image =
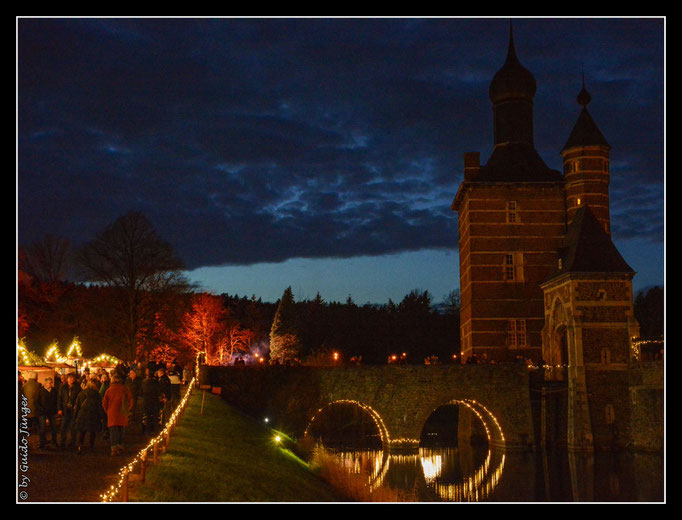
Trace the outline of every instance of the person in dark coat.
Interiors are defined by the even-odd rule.
[[[105,370],[99,377],[100,383],[99,392],[102,397],[104,396],[110,385],[110,379],[109,375]]]
[[[37,372],[33,371],[28,374],[28,378],[22,387],[22,393],[26,400],[26,406],[28,410],[25,417],[27,418],[29,428],[37,424],[38,420],[38,399],[42,385],[37,380],[38,376]]]
[[[176,408],[180,401],[180,391],[182,383],[181,375],[179,371],[175,371],[172,367],[168,374],[169,379],[171,384],[170,386],[171,390],[171,412]]]
[[[162,405],[162,417],[161,424],[165,425],[171,414],[172,384],[164,368],[159,368],[157,372],[158,380],[159,382],[160,398]]]
[[[73,372],[66,375],[66,383],[61,385],[58,400],[58,416],[62,417],[58,446],[63,448],[66,440],[67,432],[71,432],[71,438],[68,446],[74,446],[76,433],[74,427],[74,419],[75,421],[74,411],[77,397],[81,390],[80,386],[76,380],[76,376]]]
[[[50,442],[55,448],[57,444],[57,437],[56,420],[58,408],[58,390],[55,388],[54,381],[50,376],[44,379],[44,384],[41,389],[38,400],[38,412],[39,444],[39,449],[45,448],[47,444],[46,437],[46,432],[48,425],[51,432]]]
[[[143,410],[144,416],[143,420],[145,433],[152,435],[155,433],[159,423],[159,413],[161,408],[160,393],[160,386],[158,380],[147,370],[146,378],[142,382],[141,386],[142,392]]]
[[[131,369],[128,374],[125,384],[128,388],[133,399],[133,406],[131,412],[131,418],[130,422],[131,426],[134,424],[140,424],[142,415],[141,404],[139,401],[142,397],[142,378],[138,375],[138,371],[135,369]]]
[[[84,442],[86,433],[89,433],[89,445],[90,449],[94,448],[96,433],[102,430],[102,423],[105,418],[104,411],[102,407],[102,398],[99,393],[95,380],[91,380],[86,384],[86,388],[79,393],[74,410],[75,419],[74,424],[75,429],[78,433],[78,453],[81,454],[84,450]]]

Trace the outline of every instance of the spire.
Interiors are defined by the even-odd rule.
[[[513,39],[513,28],[512,19],[510,19],[509,22],[509,40],[507,60],[508,62],[510,58],[515,60],[518,61],[518,59],[516,56],[514,44]]]
[[[489,97],[494,104],[510,99],[525,99],[532,102],[536,91],[536,83],[533,76],[519,61],[515,49],[512,23],[510,19],[509,40],[507,57],[505,62],[501,69],[497,72],[490,85],[489,90]]]
[[[591,96],[585,87],[584,70],[582,73],[582,87],[576,99],[579,105],[583,107],[568,139],[561,152],[570,148],[595,145],[600,146],[610,147],[605,138],[587,110],[587,106],[591,101]]]
[[[577,102],[585,109],[591,100],[591,96],[585,87],[585,82],[584,71],[581,64],[582,74],[582,88],[577,97]]]

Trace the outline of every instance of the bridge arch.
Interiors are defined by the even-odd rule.
[[[433,409],[427,416],[427,418],[422,425],[422,431],[426,424],[426,420],[441,406],[454,405],[462,406],[471,411],[479,419],[483,426],[485,431],[489,447],[503,450],[507,447],[504,433],[496,416],[484,405],[478,401],[467,398],[456,398],[446,402]]]
[[[368,414],[376,425],[380,435],[383,449],[387,449],[391,443],[390,435],[382,417],[375,409],[368,405],[359,401],[350,399],[338,399],[329,402],[316,411],[309,421],[303,435],[304,437],[308,436],[314,423],[318,420],[321,414],[332,406],[338,404],[348,404],[356,406]]]

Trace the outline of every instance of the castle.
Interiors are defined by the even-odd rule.
[[[535,78],[518,60],[511,30],[506,61],[490,83],[489,96],[492,103],[494,124],[494,149],[486,164],[481,164],[479,152],[464,153],[464,178],[450,207],[458,212],[461,306],[461,360],[474,355],[494,361],[512,361],[520,357],[557,366],[625,368],[632,355],[631,339],[638,335],[638,325],[634,317],[632,291],[633,270],[623,259],[611,240],[609,201],[610,146],[586,108],[592,99],[584,84],[576,100],[582,108],[562,150],[563,172],[549,168],[534,148],[533,104],[536,88]]]

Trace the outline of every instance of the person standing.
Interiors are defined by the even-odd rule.
[[[71,435],[69,446],[75,446],[74,411],[77,397],[81,390],[80,386],[76,381],[75,373],[71,372],[66,375],[66,384],[62,384],[59,392],[58,403],[58,414],[62,419],[60,430],[58,446],[64,448],[67,434],[69,431]]]
[[[168,377],[170,381],[171,407],[171,413],[176,408],[179,403],[181,394],[180,390],[182,382],[180,373],[172,368],[169,372]]]
[[[162,405],[162,418],[161,422],[164,426],[169,419],[171,412],[171,392],[172,386],[171,381],[164,368],[158,368],[157,375],[159,383],[160,398]]]
[[[131,414],[130,425],[135,424],[141,424],[141,415],[140,404],[138,401],[142,396],[142,379],[139,377],[136,369],[131,368],[125,383],[129,390],[133,399],[133,404]]]
[[[128,424],[130,414],[133,404],[132,396],[129,390],[123,383],[122,377],[119,373],[115,372],[112,378],[111,384],[104,396],[102,404],[107,417],[107,425],[109,429],[112,456],[122,453],[124,449],[124,438],[125,428]]]
[[[78,454],[82,454],[85,448],[84,443],[86,433],[89,433],[89,445],[90,449],[94,448],[96,433],[102,429],[102,424],[105,419],[104,412],[102,406],[102,398],[99,393],[94,377],[86,383],[86,388],[80,392],[76,400],[76,404],[74,408],[74,425],[75,429],[78,433]]]
[[[49,424],[51,435],[50,442],[55,448],[57,444],[57,438],[56,421],[58,406],[58,391],[55,387],[53,378],[47,376],[40,391],[38,402],[38,420],[39,436],[40,440],[39,445],[39,449],[45,448],[47,444],[46,437],[46,429]]]
[[[26,402],[27,412],[25,416],[27,420],[27,425],[29,429],[37,425],[38,421],[38,404],[39,396],[42,386],[37,380],[38,375],[36,371],[29,372],[27,381],[23,384],[22,391],[23,396],[26,398]]]
[[[101,384],[99,388],[99,392],[101,396],[102,397],[103,397],[110,385],[110,379],[109,374],[105,371],[103,371],[99,376],[99,380]]]
[[[159,423],[159,414],[161,402],[160,399],[160,388],[158,380],[151,373],[148,368],[146,376],[141,385],[142,390],[143,410],[144,416],[143,420],[144,424],[144,432],[149,435],[153,435]]]

